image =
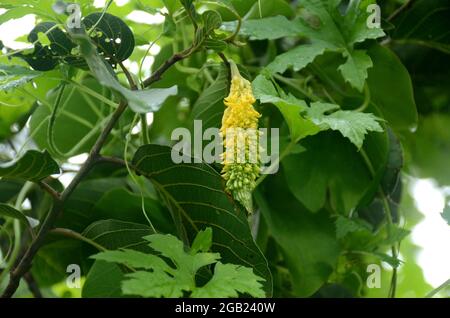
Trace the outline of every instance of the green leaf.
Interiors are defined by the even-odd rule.
[[[34,50],[30,53],[19,53],[16,55],[22,58],[34,69],[40,71],[48,71],[53,69],[61,62],[66,61],[72,64],[82,66],[86,64],[79,58],[72,55],[72,51],[76,45],[71,40],[66,33],[53,22],[41,22],[34,27],[30,32],[28,36],[28,40],[30,43],[34,43]]]
[[[114,219],[122,221],[135,223],[148,224],[147,218],[149,218],[154,226],[161,232],[169,232],[173,231],[173,225],[171,221],[169,213],[155,200],[144,194],[143,197],[139,194],[131,192],[123,188],[118,188],[114,189],[107,189],[105,193],[98,200],[93,208],[95,211],[94,213],[98,220],[104,219]],[[145,215],[143,209],[142,204],[144,203]],[[123,211],[127,211],[127,213],[123,213]]]
[[[137,271],[125,275],[127,279],[122,284],[122,290],[125,295],[130,295],[148,297],[182,297],[185,292],[192,292],[191,297],[201,297],[207,295],[218,297],[237,296],[237,292],[248,293],[255,296],[264,296],[262,289],[261,278],[253,274],[252,269],[234,265],[224,265],[217,263],[220,256],[216,253],[185,251],[183,243],[172,235],[153,234],[144,238],[150,242],[149,246],[173,263],[175,267],[171,266],[158,256],[130,250],[112,251],[103,252],[94,256],[95,259],[122,264],[138,269],[145,269],[149,271]],[[196,286],[195,277],[200,268],[217,262],[213,278],[203,287]],[[197,242],[202,240],[211,241],[212,232],[210,228],[198,234],[203,238],[195,238]],[[212,294],[211,289],[218,285],[228,285],[220,292],[216,291]]]
[[[293,289],[296,297],[308,297],[318,290],[327,280],[332,273],[336,265],[339,254],[339,248],[336,240],[333,223],[328,214],[324,212],[313,214],[303,208],[287,190],[283,179],[279,174],[274,177],[274,181],[271,185],[270,190],[263,193],[257,191],[255,197],[271,234],[280,248],[283,256],[284,262],[288,268],[292,278]]]
[[[95,48],[86,34],[78,29],[78,32],[74,29],[70,31],[73,39],[76,43],[80,45],[80,50],[95,77],[98,79],[101,84],[117,92],[127,100],[130,107],[135,113],[145,113],[158,110],[166,99],[167,97],[177,94],[177,86],[175,85],[170,88],[156,89],[150,89],[135,91],[130,90],[122,86],[107,67],[104,60],[99,56]]]
[[[448,17],[450,13],[450,5],[448,1],[444,0],[421,0],[413,2],[411,7],[406,10],[392,21],[396,26],[391,35],[392,38],[402,44],[422,45],[436,49],[448,54],[450,54],[450,36],[448,32],[450,26]]]
[[[308,115],[315,124],[326,129],[330,129],[338,131],[345,137],[349,139],[359,150],[362,147],[365,136],[367,133],[372,131],[377,132],[383,132],[383,129],[379,123],[380,119],[369,113],[364,113],[353,111],[345,111],[339,110],[327,115],[324,113],[333,110],[339,109],[339,105],[317,102],[311,104],[311,106],[308,110]]]
[[[216,29],[219,28],[222,23],[222,20],[220,16],[216,11],[208,10],[202,14],[202,17],[205,30],[205,34],[208,35]]]
[[[95,261],[88,274],[85,283],[83,284],[82,295],[83,298],[104,298],[106,297],[111,298],[122,297],[120,282],[124,279],[124,275],[120,268],[117,264],[110,263],[102,261]]]
[[[211,249],[212,243],[212,229],[208,227],[205,230],[199,231],[193,242],[190,250],[191,254],[195,254],[199,252],[199,251],[204,252],[206,252]]]
[[[34,71],[22,66],[18,65],[8,65],[0,64],[0,90],[8,91],[16,88],[21,86],[42,74],[41,72]]]
[[[109,215],[100,212],[103,210],[96,209],[96,205],[101,201],[102,197],[107,196],[109,192],[127,186],[123,179],[109,177],[89,180],[83,180],[74,191],[65,204],[64,217],[58,220],[56,226],[62,228],[67,228],[79,232],[84,231],[89,225],[98,220],[111,219],[120,219],[112,213]],[[122,220],[123,221],[132,221],[130,220]],[[129,214],[127,213],[123,213],[122,209],[122,214]],[[136,223],[140,221],[133,221]]]
[[[0,89],[0,141],[12,135],[14,131],[12,128],[14,123],[19,123],[19,128],[26,123],[26,119],[29,112],[33,105],[34,100],[28,95],[17,90],[13,92],[5,92]],[[20,124],[21,121],[25,121],[21,125]]]
[[[251,295],[254,297],[261,298],[265,297],[265,294],[261,287],[261,283],[262,279],[254,274],[251,268],[240,266],[239,265],[225,264],[218,262],[215,266],[214,271],[214,275],[210,281],[201,288],[195,290],[191,295],[192,298],[214,298],[231,297],[236,298],[238,297],[238,293]]]
[[[367,82],[371,96],[371,101],[377,108],[382,113],[383,117],[394,130],[400,131],[404,131],[413,129],[417,126],[418,116],[415,103],[412,83],[408,71],[402,64],[396,55],[387,48],[377,45],[373,45],[368,52],[373,62],[373,67],[368,72],[368,78]]]
[[[303,100],[300,100],[291,95],[278,98],[278,94],[285,95],[281,90],[279,94],[272,83],[260,74],[253,82],[253,87],[255,96],[262,103],[272,103],[280,110],[288,125],[290,132],[291,139],[296,142],[308,136],[316,134],[322,130],[326,130],[330,129],[340,131],[344,137],[348,138],[360,149],[366,134],[371,131],[383,132],[383,130],[378,121],[379,119],[372,114],[349,111],[336,110],[340,108],[338,105],[318,102],[312,103],[310,108]],[[335,111],[333,113],[325,115],[325,112]],[[304,112],[308,115],[304,117]]]
[[[300,45],[290,50],[285,53],[278,55],[266,68],[272,73],[283,73],[289,68],[293,68],[295,72],[302,69],[312,62],[313,62],[316,57],[323,54],[329,47],[325,42],[318,41],[310,44],[306,44]]]
[[[249,20],[281,15],[290,18],[294,16],[294,11],[292,6],[287,2],[283,0],[253,0],[247,2],[253,3],[252,7],[248,11],[245,16],[245,19],[249,19]],[[237,6],[236,2],[234,6]],[[244,2],[243,0],[239,2]]]
[[[102,220],[94,222],[85,229],[82,234],[85,237],[94,241],[105,248],[108,249],[129,248],[141,250],[146,243],[142,238],[143,236],[153,234],[153,230],[148,226],[146,225],[110,219],[111,220]]]
[[[213,83],[204,90],[194,104],[190,117],[190,121],[197,120],[202,120],[202,126],[204,130],[211,127],[220,127],[224,108],[223,100],[228,94],[228,71],[226,67],[222,66],[219,70],[219,74]]]
[[[51,286],[66,279],[68,275],[67,271],[67,267],[72,264],[76,264],[79,265],[82,273],[88,268],[86,257],[82,248],[82,243],[79,241],[71,239],[60,239],[48,242],[43,246],[41,247],[33,260],[32,273],[38,284],[42,287]]]
[[[204,44],[207,49],[211,49],[217,52],[219,52],[223,51],[227,48],[227,44],[225,41],[214,39],[206,39],[204,42]]]
[[[394,225],[389,225],[390,229],[388,237],[383,241],[383,244],[389,246],[399,243],[411,233],[412,232],[408,230]]]
[[[214,233],[212,250],[221,254],[223,260],[229,263],[252,266],[256,274],[266,279],[265,288],[267,294],[271,295],[271,278],[266,261],[252,238],[249,226],[244,212],[238,209],[225,192],[223,180],[219,173],[206,164],[186,163],[174,164],[171,157],[171,148],[157,145],[146,145],[138,149],[132,161],[137,173],[149,178],[170,210],[175,221],[184,225],[184,229],[178,229],[182,234],[185,229],[188,238],[191,242],[200,230],[208,226],[213,228]]]
[[[112,64],[126,60],[132,54],[135,44],[134,36],[131,30],[122,19],[108,13],[97,12],[88,15],[83,19],[83,23],[91,36],[91,38],[100,51],[107,57]]]
[[[355,50],[346,56],[347,58],[346,62],[338,68],[341,72],[346,82],[348,82],[352,85],[357,88],[361,91],[364,86],[365,81],[368,75],[367,70],[373,66],[371,58],[367,55],[365,51],[361,50]]]
[[[320,131],[320,127],[315,124],[308,119],[304,118],[302,115],[308,108],[307,104],[303,101],[298,99],[291,95],[285,96],[285,98],[280,98],[274,86],[271,82],[261,75],[255,78],[252,84],[255,97],[260,100],[261,103],[271,103],[275,105],[282,114],[289,128],[291,139],[292,141],[297,142],[301,139],[307,136],[314,135]]]
[[[0,203],[0,216],[4,216],[9,217],[16,219],[20,221],[26,226],[30,228],[32,228],[36,227],[39,223],[39,221],[30,217],[25,216],[23,213],[8,204]]]
[[[282,166],[285,173],[287,185],[297,199],[309,210],[314,212],[320,210],[328,199],[333,210],[342,214],[347,215],[356,208],[366,193],[373,185],[373,177],[362,156],[353,145],[336,132],[326,131],[315,136],[304,139],[302,145],[307,151],[287,156],[282,162]],[[376,158],[373,169],[377,172],[384,169],[387,158],[387,152],[383,135],[378,136],[374,134],[368,136],[364,145],[364,149],[368,154],[369,158]]]
[[[241,28],[239,34],[244,36],[248,36],[250,40],[262,40],[266,39],[270,40],[277,39],[285,37],[294,37],[299,35],[299,31],[297,24],[287,19],[285,16],[277,15],[278,16],[264,18],[260,19],[250,20],[243,20]],[[223,29],[227,31],[234,32],[237,26],[237,22],[233,21],[234,22],[225,22],[223,25]]]
[[[359,219],[352,219],[339,215],[337,218],[335,223],[336,227],[336,238],[341,239],[348,235],[347,234],[360,231],[364,231],[366,232],[371,231],[371,226],[363,220]]]
[[[18,178],[33,181],[39,181],[53,174],[58,174],[60,171],[58,164],[51,158],[47,151],[40,152],[35,150],[29,150],[22,157],[15,161],[7,163],[0,164],[0,177]]]

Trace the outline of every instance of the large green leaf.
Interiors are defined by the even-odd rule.
[[[86,280],[83,286],[82,293],[82,298],[104,298],[106,297],[111,298],[122,297],[121,286],[120,284],[124,277],[124,274],[119,266],[119,265],[102,261],[95,261],[86,277]]]
[[[40,287],[47,287],[62,281],[68,277],[67,267],[72,264],[76,264],[80,266],[81,274],[85,274],[86,270],[88,267],[86,256],[87,256],[82,248],[82,243],[80,241],[69,239],[61,239],[47,243],[41,247],[33,260],[32,273]]]
[[[110,219],[108,220],[103,220],[97,221],[88,226],[83,232],[82,235],[107,249],[113,249],[124,248],[142,250],[147,250],[143,247],[147,244],[143,237],[154,233],[152,229],[149,226],[141,224]]]
[[[369,70],[367,81],[371,96],[371,101],[379,110],[390,126],[396,130],[406,130],[415,128],[417,124],[417,113],[411,80],[407,70],[402,64],[396,55],[388,49],[378,45],[374,45],[368,52],[375,66]]]
[[[314,123],[323,129],[330,129],[338,131],[345,137],[349,139],[359,150],[362,146],[365,137],[368,132],[380,132],[384,131],[379,122],[380,119],[372,114],[353,111],[336,110],[340,107],[334,104],[316,102],[311,104],[311,107],[307,110],[308,115]],[[335,111],[326,115],[324,114],[331,111]]]
[[[321,131],[330,129],[340,131],[342,135],[350,140],[358,149],[362,147],[364,139],[367,133],[372,131],[377,132],[382,132],[383,130],[378,121],[381,120],[372,114],[353,111],[348,111],[340,110],[339,106],[334,104],[318,102],[311,103],[310,107],[302,100],[298,99],[292,95],[286,95],[280,88],[278,93],[273,84],[260,74],[253,82],[253,87],[255,96],[262,103],[272,103],[279,109],[285,119],[290,131],[291,141],[296,142],[308,136],[316,134]],[[278,95],[285,95],[281,97]]]
[[[100,52],[103,52],[105,56],[114,64],[127,59],[132,54],[135,44],[134,36],[131,30],[124,21],[117,17],[108,13],[96,12],[98,13],[93,13],[87,16],[83,19],[83,23]]]
[[[281,163],[286,177],[287,185],[297,199],[311,211],[318,211],[323,207],[328,197],[332,208],[337,212],[347,215],[356,207],[372,186],[373,178],[370,169],[362,156],[355,147],[344,139],[335,132],[323,132],[315,136],[307,138],[300,144],[307,150],[301,153],[288,155]],[[383,171],[387,158],[387,147],[384,135],[380,134],[373,134],[368,136],[364,148],[371,158],[375,157],[374,164],[375,172]]]
[[[152,199],[145,195],[144,194],[143,201],[141,195],[133,193],[123,188],[115,188],[107,191],[98,201],[93,208],[95,212],[96,219],[114,219],[124,221],[144,224],[148,224],[147,217],[148,217],[157,230],[160,232],[168,233],[172,231],[173,227],[168,211],[164,209],[157,201]],[[143,210],[143,206],[144,204],[145,212]]]
[[[115,218],[104,214],[99,217],[96,212],[95,207],[104,195],[119,188],[125,187],[125,183],[123,179],[115,178],[100,178],[98,179],[86,180],[80,183],[65,204],[63,216],[58,220],[56,225],[57,227],[68,228],[75,231],[81,232],[92,223],[99,220],[113,218]]]
[[[264,257],[256,245],[251,235],[249,226],[244,212],[235,206],[231,199],[224,191],[224,183],[222,177],[212,168],[205,164],[184,163],[174,164],[171,158],[171,148],[157,145],[149,145],[139,148],[134,157],[132,163],[137,173],[145,176],[150,179],[171,211],[176,222],[182,222],[188,238],[191,242],[198,231],[206,227],[212,227],[214,234],[212,250],[221,254],[223,260],[228,263],[239,264],[252,267],[257,275],[265,279],[265,290],[267,294],[271,295],[271,277]],[[183,232],[183,228],[178,230]]]
[[[282,177],[278,177],[264,193],[257,191],[255,197],[271,234],[281,249],[286,264],[292,277],[294,295],[302,297],[310,296],[324,284],[336,266],[339,253],[339,248],[335,236],[335,230],[330,216],[325,211],[313,214],[303,208],[287,190]]]
[[[409,10],[406,10],[392,21],[396,26],[390,36],[401,44],[410,44],[427,46],[441,51],[450,55],[450,35],[448,31],[450,28],[450,21],[448,17],[450,13],[450,3],[446,0],[420,0],[414,2]]]
[[[58,174],[60,170],[58,165],[50,156],[47,151],[40,152],[35,150],[29,150],[22,157],[15,161],[7,163],[0,164],[0,177],[16,178],[34,181],[39,181],[53,174]]]

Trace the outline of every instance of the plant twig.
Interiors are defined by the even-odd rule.
[[[24,275],[24,280],[26,281],[28,288],[34,297],[35,298],[44,298],[39,288],[39,287],[34,279],[34,278],[30,272],[29,272]]]
[[[142,85],[144,88],[149,86],[153,83],[161,79],[162,74],[178,61],[182,60],[190,55],[194,52],[191,47],[181,52],[177,53],[176,53],[170,58],[163,63],[152,75],[143,81]]]
[[[450,279],[448,279],[448,280],[426,295],[425,298],[431,298],[433,297],[442,290],[450,286]]]
[[[409,7],[413,4],[413,0],[407,0],[406,2],[390,15],[387,20],[388,21],[390,22],[392,20],[396,17],[403,11]]]
[[[53,199],[59,199],[61,194],[54,189],[50,185],[43,181],[41,181],[37,183],[42,189],[52,196]]]
[[[124,65],[122,61],[119,61],[118,63],[125,75],[130,86],[131,90],[137,90],[138,88],[134,81],[134,80],[130,72],[129,71]]]

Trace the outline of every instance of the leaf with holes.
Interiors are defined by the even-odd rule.
[[[112,65],[125,60],[132,54],[135,45],[135,41],[132,30],[119,18],[108,13],[95,12],[83,18],[83,23],[87,30],[91,38],[101,53],[103,53],[105,58],[111,61]]]

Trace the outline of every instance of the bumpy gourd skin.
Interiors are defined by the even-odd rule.
[[[255,181],[260,173],[259,138],[258,125],[258,120],[261,115],[254,109],[252,105],[255,101],[252,90],[251,83],[242,77],[239,72],[235,63],[230,60],[231,72],[232,76],[231,81],[230,94],[223,100],[226,107],[222,120],[221,133],[224,141],[225,151],[222,156],[222,162],[224,166],[222,171],[222,175],[226,181],[226,190],[232,194],[233,198],[240,202],[250,214],[253,210],[252,197],[252,192],[255,187]]]

